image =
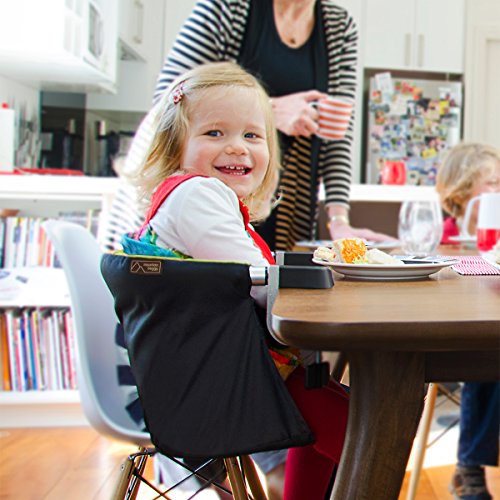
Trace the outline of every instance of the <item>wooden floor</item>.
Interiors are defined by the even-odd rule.
[[[91,499],[106,500],[110,498],[123,457],[135,451],[134,447],[109,440],[99,435],[91,427],[83,428],[29,429],[0,429],[0,499],[31,500],[49,499],[54,500],[87,500]],[[453,428],[428,448],[417,494],[417,500],[439,500],[452,499],[447,489],[454,466],[456,450],[457,429]],[[500,500],[500,469],[491,467],[487,471],[488,483],[496,500]],[[442,427],[433,424],[430,439],[431,443],[442,431]],[[405,499],[410,470],[406,475],[400,500]],[[145,489],[141,488],[140,500],[154,498]],[[148,466],[148,475],[152,478],[152,468]],[[202,498],[214,498],[213,493]]]

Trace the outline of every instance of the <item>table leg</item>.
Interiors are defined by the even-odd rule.
[[[411,449],[422,411],[424,398],[424,354],[407,352],[353,352],[348,352],[350,382],[351,388],[349,416],[346,438],[331,500],[397,500],[400,490]]]

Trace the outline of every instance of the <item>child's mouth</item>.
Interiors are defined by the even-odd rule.
[[[241,165],[228,165],[224,166],[214,167],[223,174],[241,176],[248,174],[252,170],[249,167]]]

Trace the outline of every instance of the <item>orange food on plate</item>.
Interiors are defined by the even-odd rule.
[[[346,263],[353,263],[356,259],[360,259],[364,257],[366,253],[367,249],[365,243],[362,239],[356,238],[344,238],[333,241],[333,248],[335,252],[338,261]]]

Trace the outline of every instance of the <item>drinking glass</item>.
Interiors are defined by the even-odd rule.
[[[443,227],[443,220],[441,208],[437,200],[427,200],[423,201],[406,201],[402,203],[399,214],[398,235],[404,254],[420,257],[424,257],[434,253],[440,242],[442,237]]]

